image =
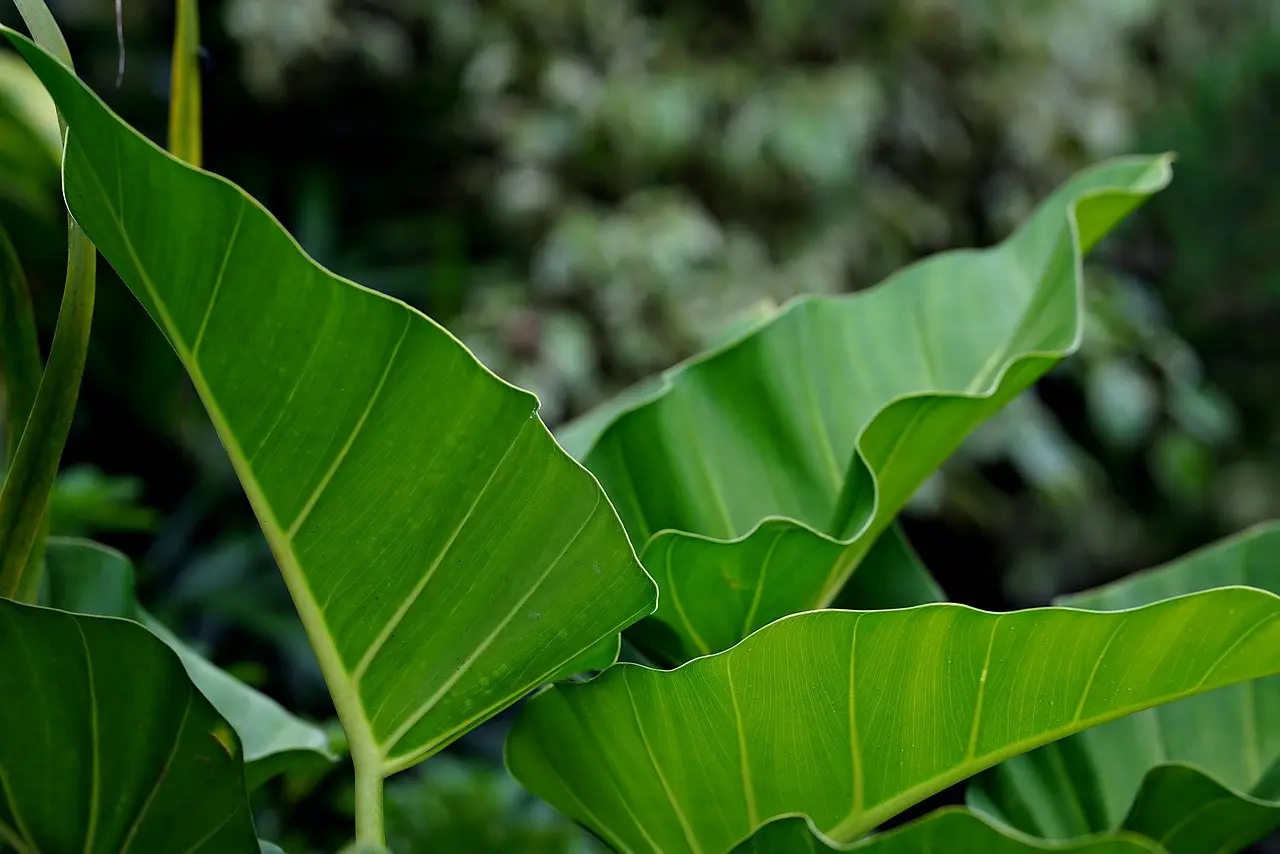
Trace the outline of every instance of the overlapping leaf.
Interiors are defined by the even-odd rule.
[[[896,611],[819,611],[794,615],[765,627],[725,653],[699,658],[671,672],[621,664],[589,683],[557,685],[529,700],[516,723],[506,748],[509,766],[525,786],[598,832],[621,852],[726,852],[774,818],[805,814],[833,842],[852,842],[913,803],[1009,757],[1141,709],[1280,671],[1280,597],[1247,588],[1224,588],[1119,613],[1042,609],[995,615],[945,603]]]
[[[336,758],[322,729],[297,719],[269,697],[259,693],[206,660],[141,609],[134,596],[134,570],[126,557],[113,549],[85,540],[51,537],[46,552],[46,605],[75,613],[126,618],[146,625],[177,653],[194,684],[239,734],[249,790],[293,765],[332,761]]]
[[[593,649],[609,647],[613,634],[654,608],[654,586],[638,565],[615,514],[591,476],[559,450],[537,415],[535,398],[498,380],[442,328],[403,304],[337,278],[312,262],[262,207],[232,184],[173,159],[125,125],[66,69],[16,33],[5,32],[49,90],[70,128],[63,185],[71,212],[169,338],[207,409],[263,527],[321,664],[363,780],[405,768],[451,741]],[[376,785],[356,790],[366,837],[376,836]]]
[[[1271,788],[1280,762],[1280,678],[1272,677],[1223,689],[1146,712],[1094,729],[1004,764],[970,788],[972,805],[1027,833],[1050,839],[1067,839],[1122,828],[1148,836],[1173,854],[1205,854],[1239,850],[1280,824],[1280,793]],[[1097,611],[1114,611],[1218,586],[1241,584],[1280,593],[1280,524],[1260,527],[1165,566],[1097,590],[1063,598],[1060,604]]]
[[[239,854],[258,850],[246,795],[239,741],[234,731],[192,684],[176,654],[143,627],[126,620],[73,614],[0,600],[0,744],[0,842],[18,852],[83,852],[87,854],[143,854],[147,852],[192,852],[196,854]]]
[[[832,851],[856,851],[871,854],[959,854],[966,851],[975,854],[1034,854],[1039,851],[1057,854],[1166,854],[1146,838],[1133,834],[1114,834],[1105,839],[1086,839],[1073,842],[1051,842],[994,826],[964,809],[945,808],[895,830],[846,845],[833,844],[815,834],[807,821],[797,818],[782,819],[768,824],[748,840],[733,849],[733,854],[821,854]]]
[[[656,617],[641,620],[627,635],[657,661],[675,665],[731,646],[759,626],[765,615],[786,614],[795,604],[795,590],[839,561],[845,545],[783,520],[770,520],[761,525],[754,537],[708,549],[692,537],[658,537],[645,552],[646,566],[663,592]],[[896,525],[882,533],[838,598],[836,606],[865,609],[885,609],[938,602],[946,598]],[[764,541],[764,559],[757,561],[751,558]],[[769,572],[782,573],[781,583],[770,583]]]
[[[560,439],[598,476],[664,590],[656,618],[683,643],[685,656],[724,649],[751,631],[787,613],[829,605],[905,501],[974,428],[1076,347],[1081,333],[1081,258],[1099,239],[1170,178],[1167,157],[1118,159],[1082,173],[1049,198],[1012,237],[990,250],[945,253],[905,269],[872,290],[839,298],[807,297],[794,300],[772,321],[651,381],[559,433]],[[734,630],[726,635],[722,601],[743,593],[756,607],[736,608]],[[727,596],[706,595],[716,587]]]

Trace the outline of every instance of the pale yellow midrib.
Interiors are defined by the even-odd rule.
[[[997,750],[974,757],[943,774],[936,775],[904,790],[897,795],[860,814],[851,814],[824,834],[837,841],[846,842],[854,840],[923,798],[1008,759],[1073,734],[1149,709],[1158,707],[1228,685],[1250,682],[1262,676],[1219,684],[1206,690],[1207,676],[1220,666],[1223,659],[1219,657],[1199,682],[1181,691],[1086,718],[1080,718],[1058,727],[1041,731],[1034,736],[1012,742]],[[1280,612],[1272,612],[1245,634],[1252,634],[1260,626],[1279,616]]]

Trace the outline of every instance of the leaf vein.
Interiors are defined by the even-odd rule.
[[[309,516],[354,445],[383,390],[411,325],[412,316],[408,315],[401,334],[393,348],[386,365],[364,409],[343,446],[285,534],[286,538],[291,541]]]
[[[574,536],[568,540],[563,548],[493,629],[439,688],[395,730],[384,745],[384,753],[389,753],[408,733],[470,669],[488,649],[557,567],[585,530],[601,505],[602,491],[597,490],[595,503]]]
[[[397,628],[413,605],[419,598],[453,547],[457,539],[472,517],[523,433],[526,426],[522,425],[515,433],[510,443],[494,466],[485,482],[441,549],[422,576],[386,623],[364,654],[353,672],[353,679],[358,683],[374,659]]]
[[[213,285],[209,301],[198,329],[192,352],[193,358],[197,358],[205,335],[206,330],[222,286],[229,261],[235,245],[244,216],[246,204],[242,201],[238,209],[238,213]]]

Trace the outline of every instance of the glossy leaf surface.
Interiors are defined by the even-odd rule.
[[[839,559],[846,546],[785,521],[775,520],[764,523],[755,536],[767,543],[762,561],[738,553],[754,551],[759,545],[754,538],[705,550],[697,539],[686,537],[657,537],[646,552],[647,567],[664,594],[653,617],[644,619],[630,630],[627,636],[657,660],[674,665],[730,647],[758,627],[764,614],[787,613],[794,603],[793,594],[810,570],[823,573]],[[889,609],[943,601],[945,597],[897,526],[885,530],[841,593],[836,605],[864,609]],[[779,583],[770,583],[768,576],[772,572],[788,576]]]
[[[50,538],[47,550],[46,598],[43,604],[75,613],[127,618],[146,625],[177,653],[194,684],[238,733],[242,746],[246,777],[250,790],[276,774],[298,764],[336,760],[324,731],[295,717],[268,696],[262,694],[215,666],[141,609],[134,596],[134,571],[128,559],[117,551],[83,539]]]
[[[683,364],[558,432],[562,442],[598,476],[664,591],[657,616],[690,652],[721,651],[755,629],[787,614],[829,605],[913,492],[954,451],[969,432],[1078,346],[1082,327],[1081,259],[1100,239],[1170,178],[1169,159],[1157,157],[1117,159],[1083,172],[1051,196],[1012,237],[990,250],[943,253],[903,270],[871,290],[841,297],[802,297],[790,303],[775,318],[717,349]],[[721,599],[742,597],[759,606],[727,635]]]
[[[192,684],[176,654],[147,630],[127,620],[80,615],[0,600],[0,717],[0,841],[19,852],[84,852],[88,854],[141,854],[160,851],[239,854],[259,850],[246,795],[239,741],[234,731]]]
[[[1084,733],[1006,763],[982,778],[970,791],[971,804],[1025,832],[1052,839],[1065,839],[1122,828],[1147,835],[1175,854],[1205,854],[1239,850],[1280,824],[1280,792],[1268,791],[1269,774],[1280,765],[1280,678],[1273,677],[1226,688],[1142,713]],[[1060,604],[1100,611],[1114,611],[1223,585],[1246,585],[1280,593],[1280,524],[1256,528],[1167,565],[1090,592],[1062,598]],[[1205,630],[1198,626],[1188,628],[1194,634]]]
[[[1034,854],[1038,852],[1060,852],[1064,854],[1166,854],[1163,850],[1140,835],[1116,834],[1108,838],[1062,843],[1038,839],[995,827],[971,813],[962,809],[945,808],[897,829],[845,845],[835,844],[816,835],[806,821],[798,818],[782,819],[768,824],[751,838],[733,849],[733,854],[821,854],[832,851],[856,851],[871,854]]]
[[[1116,614],[1044,608],[997,615],[945,603],[897,611],[820,611],[794,615],[766,627],[725,653],[701,658],[668,672],[621,664],[589,683],[556,685],[531,699],[516,722],[507,747],[508,764],[522,784],[624,851],[726,852],[773,818],[805,814],[833,842],[850,842],[937,791],[1017,754],[1134,711],[1280,671],[1280,599],[1268,592],[1227,587]]]
[[[69,209],[167,336],[189,373],[255,509],[321,664],[363,780],[410,766],[508,705],[653,608],[656,591],[636,560],[615,513],[592,477],[559,449],[536,414],[536,398],[492,376],[446,331],[406,305],[335,277],[314,263],[262,207],[232,184],[176,160],[138,135],[51,57],[11,31],[8,36],[46,85],[71,129],[63,175]],[[356,792],[366,838],[377,837],[377,786],[363,785]]]

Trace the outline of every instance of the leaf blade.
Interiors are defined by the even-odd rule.
[[[124,620],[77,615],[0,599],[0,648],[5,651],[6,668],[0,669],[0,695],[25,699],[0,705],[0,826],[31,850],[103,852],[146,851],[257,851],[235,733],[192,685],[175,654],[142,627]]]
[[[1082,329],[1082,258],[1097,240],[1170,179],[1168,157],[1111,160],[1080,174],[1054,193],[1013,236],[991,249],[946,252],[906,268],[869,290],[838,297],[798,297],[771,319],[722,346],[681,364],[559,431],[562,438],[597,476],[614,499],[646,565],[670,579],[722,574],[728,581],[722,598],[710,594],[680,614],[663,599],[656,617],[684,646],[702,653],[724,650],[753,629],[792,612],[829,606],[916,488],[949,456],[971,430],[1077,348]],[[766,606],[748,630],[718,640],[721,600],[734,598],[734,582],[767,577]],[[814,562],[793,573],[763,573],[779,535],[805,548]]]
[[[1280,599],[1262,591],[1228,587],[1115,614],[1049,608],[995,616],[952,604],[879,612],[818,611],[783,618],[731,649],[665,672],[621,664],[591,683],[555,686],[528,702],[508,741],[508,765],[526,786],[628,850],[698,850],[670,832],[668,786],[688,813],[701,851],[726,851],[772,817],[807,814],[831,840],[850,842],[922,798],[1013,755],[1136,710],[1280,670]],[[758,821],[749,820],[737,733],[745,732]],[[587,756],[598,754],[612,773],[585,767]],[[1209,622],[1193,640],[1185,627]],[[1103,651],[1118,624],[1121,638]],[[1095,673],[1090,655],[1104,659]],[[645,843],[640,826],[658,843]]]
[[[134,569],[124,554],[87,540],[53,536],[47,544],[47,597],[42,604],[74,613],[125,618],[144,625],[176,652],[192,682],[234,729],[241,741],[247,783],[250,791],[277,774],[297,765],[334,762],[337,758],[321,728],[299,720],[272,699],[245,684],[211,663],[141,608],[134,595]]]
[[[170,340],[192,378],[257,514],[327,678],[357,765],[376,777],[419,760],[507,705],[652,608],[656,590],[640,568],[612,508],[591,476],[560,451],[536,414],[536,399],[493,376],[445,330],[404,304],[336,277],[313,262],[263,208],[229,182],[180,163],[142,139],[60,66],[17,34],[5,32],[50,90],[71,126],[64,172],[68,204]],[[405,608],[392,643],[380,639],[381,629]],[[372,648],[376,650],[357,681],[353,673]]]
[[[1150,710],[1017,758],[982,776],[969,790],[970,805],[1007,826],[1053,840],[1126,829],[1160,840],[1173,854],[1208,854],[1224,848],[1223,828],[1236,828],[1240,848],[1280,824],[1280,801],[1254,791],[1265,786],[1267,770],[1280,762],[1280,732],[1273,713],[1280,703],[1280,678],[1269,677]],[[1091,591],[1060,598],[1060,604],[1098,611],[1113,611],[1220,586],[1242,584],[1280,594],[1280,524],[1268,523],[1213,544],[1179,560]]]

